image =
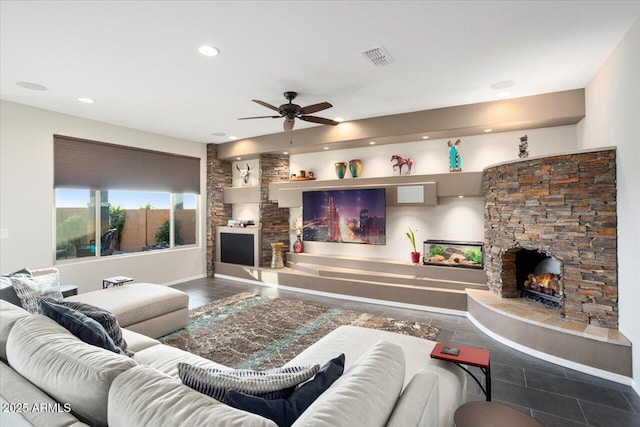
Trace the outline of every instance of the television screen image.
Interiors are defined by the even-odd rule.
[[[303,192],[303,240],[308,241],[386,245],[385,194],[385,189],[379,189],[362,189],[315,191]]]

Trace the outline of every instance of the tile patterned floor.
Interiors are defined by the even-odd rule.
[[[190,309],[211,301],[247,291],[262,295],[287,298],[376,314],[400,319],[424,322],[442,328],[438,341],[486,348],[491,351],[493,400],[507,404],[537,418],[548,427],[609,426],[622,427],[640,427],[640,398],[631,387],[598,378],[538,359],[505,346],[485,335],[465,318],[441,314],[331,298],[218,279],[198,279],[173,286],[190,294]],[[468,400],[484,400],[480,388],[472,381],[468,381]]]

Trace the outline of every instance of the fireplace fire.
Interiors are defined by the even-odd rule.
[[[559,275],[554,274],[550,273],[545,273],[540,275],[536,275],[532,273],[528,275],[524,283],[524,288],[535,291],[550,295],[554,295],[559,294]]]
[[[528,252],[526,251],[519,255],[526,257],[527,262],[521,261],[519,266],[521,269],[524,265],[528,265],[528,270],[533,272],[526,275],[526,279],[522,283],[521,292],[521,296],[525,298],[557,309],[561,309],[562,298],[561,277],[561,268],[562,264],[555,258],[547,256],[538,252]],[[533,269],[530,267],[535,260],[539,260]]]

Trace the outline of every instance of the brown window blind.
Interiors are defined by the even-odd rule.
[[[117,190],[152,191],[178,193],[191,193],[200,194],[200,159],[192,157],[81,139],[66,136],[54,135],[54,187],[59,188],[85,188],[97,190]]]

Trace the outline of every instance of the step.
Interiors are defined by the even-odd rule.
[[[404,275],[408,275],[418,277],[427,277],[433,280],[446,280],[473,283],[482,285],[486,285],[487,281],[485,270],[479,269],[443,266],[421,265],[415,265],[408,261],[403,261],[390,259],[355,257],[306,253],[287,253],[287,260],[296,264],[309,264],[328,267],[349,269],[380,273],[386,273]]]
[[[466,311],[467,298],[465,290],[450,289],[394,283],[378,282],[341,278],[320,276],[289,268],[275,269],[252,267],[216,262],[215,267],[216,275],[239,278],[243,280],[258,281],[278,286],[286,286],[304,290],[321,292],[344,296],[377,300],[382,304],[397,303],[441,309],[460,311]]]
[[[455,280],[435,279],[429,277],[382,272],[373,272],[366,270],[362,270],[304,263],[296,263],[288,261],[286,265],[294,270],[298,270],[313,275],[324,277],[328,277],[350,279],[371,282],[384,282],[417,286],[436,288],[454,289],[459,290],[472,289],[487,290],[487,283],[481,284],[465,282]]]

